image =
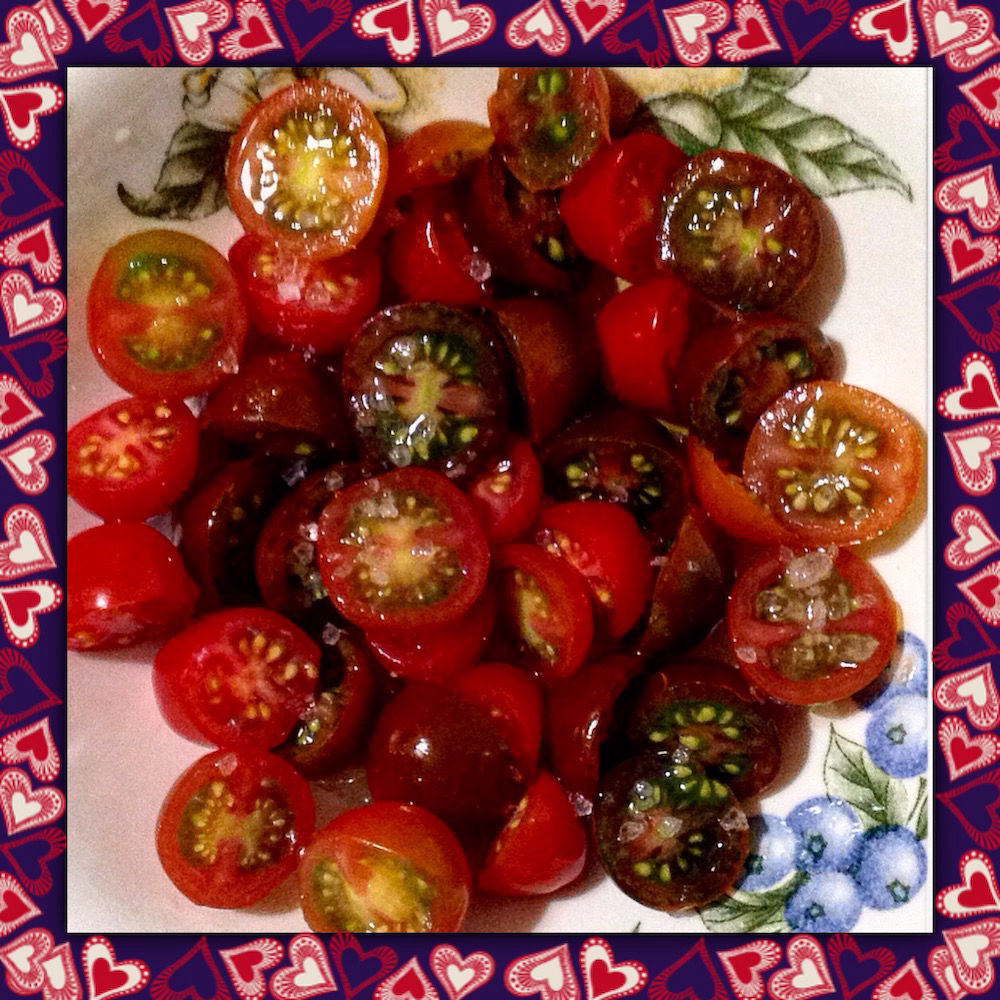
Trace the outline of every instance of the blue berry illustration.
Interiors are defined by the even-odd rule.
[[[796,865],[799,869],[809,872],[832,871],[845,871],[856,861],[862,840],[862,823],[852,807],[844,800],[825,797],[815,797],[802,802],[789,813],[786,822],[797,838]]]
[[[902,693],[928,695],[928,651],[923,641],[912,633],[901,630],[898,634],[896,645],[888,666],[879,678],[856,696],[857,701],[874,711],[888,700]]]
[[[911,830],[899,826],[880,826],[866,832],[854,876],[863,902],[874,909],[892,909],[907,903],[919,890],[926,879],[927,863],[925,849]]]
[[[759,891],[775,885],[787,876],[795,866],[797,843],[796,836],[783,818],[768,813],[749,818],[750,834],[750,852],[745,865],[745,875],[738,888],[745,891]]]
[[[867,726],[865,739],[868,751],[875,764],[890,776],[898,778],[913,777],[927,770],[928,739],[928,708],[926,699],[922,695],[901,693],[882,703],[872,716]]]
[[[849,875],[839,872],[817,872],[788,898],[785,907],[785,918],[791,930],[799,932],[828,933],[847,931],[855,925],[861,913],[862,901],[857,885]]]

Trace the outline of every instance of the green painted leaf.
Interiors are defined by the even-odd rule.
[[[136,196],[119,183],[117,190],[119,198],[130,211],[139,216],[162,219],[199,219],[218,211],[226,202],[224,175],[226,158],[230,139],[229,133],[210,129],[194,122],[186,122],[177,129],[172,138],[153,193],[146,197]]]
[[[649,107],[658,120],[665,136],[690,155],[711,148],[717,148],[721,143],[723,124],[717,111],[712,102],[700,96],[691,94],[673,94],[649,101]]]
[[[707,928],[713,931],[729,933],[765,932],[772,933],[788,932],[790,928],[785,920],[784,913],[786,901],[808,878],[807,873],[795,872],[776,886],[757,892],[734,891],[698,911]]]
[[[907,819],[908,796],[904,784],[883,772],[871,759],[864,747],[842,736],[831,726],[830,739],[824,764],[824,776],[827,793],[830,797],[843,799],[855,809],[865,829],[887,824],[903,825]]]
[[[809,68],[773,67],[748,67],[748,82],[760,88],[781,92],[791,89],[807,76],[809,72]]]
[[[926,778],[920,777],[916,800],[908,818],[906,824],[915,834],[920,839],[925,839],[928,834],[928,783]]]
[[[743,87],[718,94],[714,101],[724,132],[735,137],[739,145],[728,144],[730,148],[741,148],[771,160],[798,177],[816,196],[825,197],[857,190],[887,188],[912,199],[911,189],[898,167],[872,142],[831,116],[817,114],[790,101],[782,92],[756,85],[752,76]]]

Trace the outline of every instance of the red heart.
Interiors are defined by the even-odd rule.
[[[984,252],[981,248],[975,247],[971,247],[960,239],[956,239],[952,245],[952,252],[955,259],[956,268],[960,271],[972,266],[980,261],[984,256]]]
[[[172,47],[157,4],[150,0],[146,4],[126,17],[112,24],[103,35],[107,47],[116,53],[121,54],[137,47],[145,62],[152,66],[163,66],[171,59]],[[155,39],[155,48],[146,44],[147,35]]]
[[[22,897],[16,893],[8,890],[0,898],[0,924],[12,924],[29,912],[28,907]]]
[[[29,415],[31,411],[21,396],[17,393],[7,392],[3,400],[3,409],[0,413],[0,423],[7,425],[15,425]]]
[[[990,271],[980,280],[964,285],[957,290],[939,296],[939,301],[954,315],[970,337],[984,352],[1000,351],[1000,274]]]
[[[60,700],[38,675],[28,660],[18,651],[7,648],[0,650],[0,731],[13,726],[29,716],[60,704]]]
[[[921,983],[912,970],[908,970],[898,977],[896,981],[892,983],[889,992],[892,996],[905,997],[910,997],[914,1000],[922,1000],[925,994]]]
[[[986,609],[990,609],[996,606],[997,600],[996,588],[1000,583],[1000,578],[992,574],[988,574],[968,585],[968,590],[982,605]]]
[[[983,80],[971,88],[971,92],[983,107],[992,110],[1000,109],[1000,99],[997,94],[1000,90],[1000,77],[994,76]]]
[[[304,56],[320,42],[341,27],[351,14],[351,0],[300,0],[295,6],[304,8],[305,15],[312,17],[304,25],[302,14],[298,15],[297,20],[302,26],[300,30],[301,36],[309,40],[304,43],[300,40],[300,35],[293,30],[287,10],[292,4],[292,0],[275,0],[274,11],[291,42],[296,61],[301,62]],[[316,14],[323,11],[328,12],[325,24]]]
[[[243,34],[239,36],[238,44],[248,49],[252,49],[260,45],[267,44],[270,40],[270,36],[264,23],[260,18],[252,16],[248,18],[246,29]]]
[[[407,9],[404,5],[394,5],[377,12],[373,18],[375,26],[390,33],[397,41],[405,41],[409,35],[409,20]]]
[[[66,849],[66,837],[63,831],[53,826],[49,826],[17,839],[8,841],[0,846],[0,850],[10,863],[22,886],[36,898],[47,894],[52,888],[54,880],[47,862],[60,856]],[[37,854],[36,845],[45,845],[43,853]],[[25,870],[27,862],[31,863],[31,874]],[[21,855],[29,855],[22,860]]]
[[[879,31],[887,33],[892,40],[900,44],[905,41],[908,35],[908,26],[905,8],[895,6],[879,12],[871,18],[871,26]]]
[[[91,969],[94,984],[97,994],[104,994],[125,987],[129,981],[128,972],[113,968],[108,960],[103,957],[98,957],[93,962]]]
[[[1000,848],[1000,770],[994,770],[983,773],[960,785],[952,785],[946,790],[937,793],[937,798],[959,822],[969,837],[984,851],[993,851]]]
[[[950,744],[951,754],[956,770],[962,770],[983,755],[982,747],[977,744],[969,744],[960,736],[954,736]]]
[[[585,31],[590,32],[608,13],[608,7],[604,5],[591,6],[582,0],[576,4],[574,11],[577,18]]]
[[[601,996],[613,993],[624,987],[628,980],[624,973],[612,969],[606,961],[601,959],[595,959],[590,966],[590,973],[595,995]]]
[[[624,55],[635,49],[646,66],[654,68],[666,65],[670,58],[670,47],[660,24],[660,20],[655,3],[648,3],[627,17],[616,22],[601,36],[603,47],[613,55]],[[651,47],[649,41],[655,41],[655,45]]]
[[[4,602],[8,610],[9,616],[13,624],[18,627],[27,625],[30,620],[30,611],[41,603],[41,596],[33,590],[18,590],[8,592],[5,596]]]
[[[40,231],[31,234],[16,244],[16,252],[27,258],[32,258],[39,264],[45,264],[50,259],[50,245],[45,233]]]
[[[260,951],[243,951],[229,956],[230,963],[242,980],[248,983],[253,982],[256,970],[266,959]]]
[[[968,409],[986,409],[998,405],[992,386],[988,377],[982,373],[973,375],[969,388],[962,392],[959,398],[959,404]]]
[[[754,972],[760,964],[760,957],[757,953],[749,951],[730,956],[728,964],[741,983],[748,984],[754,982]]]
[[[92,4],[87,0],[79,0],[77,11],[86,26],[88,30],[93,28],[100,23],[110,12],[110,5],[105,3]]]
[[[62,206],[63,202],[48,188],[25,157],[14,150],[7,149],[0,152],[0,232],[16,228],[29,218]],[[31,206],[17,215],[7,215],[6,206],[10,199],[13,206]],[[29,183],[33,189],[29,195],[27,188]],[[38,201],[37,195],[41,195],[42,201]]]
[[[421,1000],[425,993],[425,988],[420,976],[412,969],[408,970],[395,981],[392,986],[392,992],[396,995],[401,997],[410,996],[417,1000]]]
[[[398,956],[394,950],[386,946],[380,946],[364,952],[356,936],[348,933],[338,933],[331,938],[329,948],[343,987],[346,1000],[350,1000],[378,980],[383,978],[393,971],[398,963]],[[360,981],[352,983],[345,967],[345,959],[350,952],[354,953],[355,958],[352,962],[352,969],[358,965],[372,965],[372,971]]]
[[[24,92],[8,94],[5,101],[12,123],[19,129],[25,129],[31,124],[33,111],[42,106],[43,102],[41,95],[35,92]]]
[[[952,136],[937,147],[934,154],[934,163],[941,172],[950,173],[993,159],[1000,154],[1000,149],[987,132],[983,122],[966,102],[952,106],[947,115],[947,123]],[[963,129],[972,129],[976,134],[981,143],[971,144],[963,134]]]
[[[753,50],[767,43],[769,39],[758,17],[748,17],[744,31],[737,40],[737,45],[740,49]],[[743,959],[748,956],[738,956]]]
[[[958,904],[965,907],[974,908],[995,905],[995,898],[991,888],[989,880],[984,873],[977,871],[972,873],[968,885],[962,888],[956,898]]]
[[[45,733],[42,729],[36,728],[24,734],[15,744],[16,751],[29,755],[39,763],[47,759],[49,752],[49,745]]]
[[[56,330],[50,330],[28,338],[19,338],[16,342],[9,344],[0,344],[0,353],[8,362],[14,370],[23,386],[34,396],[41,397],[49,395],[55,387],[55,380],[50,367],[50,362],[56,361],[67,352],[67,340],[65,334]],[[33,370],[37,367],[37,375],[27,373],[25,365]]]
[[[896,966],[896,957],[888,948],[876,948],[862,953],[857,943],[850,934],[835,934],[828,940],[827,949],[831,966],[840,987],[841,1000],[850,1000],[877,982],[885,978]],[[849,954],[856,969],[865,966],[876,966],[865,979],[849,985],[844,959]]]
[[[787,41],[795,64],[799,63],[806,54],[845,23],[850,15],[850,6],[847,0],[768,0],[776,20]],[[799,28],[811,33],[801,41],[791,32],[786,15],[786,11],[795,14]],[[793,12],[792,7],[799,9]],[[802,23],[804,18],[807,23]]]

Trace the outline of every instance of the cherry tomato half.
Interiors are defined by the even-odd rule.
[[[258,902],[294,872],[301,848],[310,841],[315,823],[312,794],[306,782],[291,766],[272,754],[251,750],[226,750],[215,751],[198,759],[177,780],[168,793],[158,816],[156,834],[157,853],[165,872],[178,889],[196,904],[221,908],[242,908]]]
[[[708,298],[744,310],[776,308],[804,285],[816,261],[820,238],[819,220],[813,196],[798,180],[765,159],[745,153],[711,149],[692,158],[674,176],[667,198],[661,233],[661,259]]]
[[[493,132],[488,126],[476,122],[454,119],[445,119],[430,122],[420,127],[391,148],[389,176],[386,196],[394,201],[419,189],[453,181],[469,171],[486,153],[493,143]]]
[[[825,703],[849,697],[871,683],[888,664],[897,638],[897,609],[890,593],[871,565],[847,549],[794,551],[784,548],[766,551],[741,574],[731,592],[727,614],[732,647],[742,672],[753,686],[782,702],[798,705]]]
[[[558,67],[499,69],[497,90],[489,99],[487,109],[496,144],[509,170],[527,189],[532,191],[561,188],[609,137],[610,99],[607,82],[602,69]]]
[[[540,463],[530,443],[519,436],[513,434],[507,440],[496,459],[469,485],[467,493],[483,525],[492,546],[514,541],[524,536],[535,523],[542,503],[542,475]]]
[[[306,256],[335,257],[358,245],[375,220],[387,174],[387,143],[380,123],[362,102],[342,88],[316,80],[303,80],[277,91],[256,105],[245,117],[231,143],[226,169],[226,187],[230,206],[245,229],[270,243],[278,243]]]
[[[67,643],[70,649],[87,650],[112,649],[167,636],[183,626],[192,616],[198,596],[198,588],[187,572],[176,548],[159,532],[145,523],[120,522],[98,525],[73,536],[67,546]]]
[[[559,783],[550,773],[542,771],[528,787],[513,816],[494,841],[479,874],[477,884],[480,889],[499,895],[517,897],[549,894],[572,883],[583,871],[587,854],[587,838],[584,826]]]
[[[154,661],[153,680],[158,706],[169,725],[183,737],[224,747],[273,748],[284,740],[314,697],[320,673],[320,650],[310,637],[291,622],[267,608],[230,608],[205,616],[178,633],[159,650]]]
[[[198,458],[198,422],[184,403],[130,397],[115,402],[88,416],[69,429],[67,440],[67,489],[70,496],[86,509],[106,520],[119,519],[142,521],[168,510],[190,484],[196,470]]]
[[[307,923],[313,930],[323,932],[454,932],[460,930],[469,904],[471,879],[465,855],[457,838],[441,820],[419,806],[386,800],[345,811],[317,832],[303,854],[299,866],[300,903]]]
[[[87,299],[87,328],[90,345],[99,364],[113,381],[134,395],[159,399],[192,396],[208,390],[238,369],[247,329],[247,317],[233,273],[226,259],[207,243],[186,233],[154,228],[127,236],[105,252],[92,282]]]
[[[744,482],[781,524],[790,528],[802,544],[848,544],[874,539],[901,521],[917,496],[922,464],[922,434],[910,417],[883,397],[864,389],[838,382],[818,381],[795,387],[777,399],[761,416],[748,441],[744,459]]]
[[[329,596],[344,617],[362,627],[404,628],[435,626],[456,620],[471,608],[484,589],[489,563],[488,541],[468,500],[452,483],[431,469],[398,469],[351,485],[336,493],[319,518],[317,544],[319,568]]]

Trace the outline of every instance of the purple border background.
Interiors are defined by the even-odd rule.
[[[829,937],[773,939],[779,958],[766,958],[766,938],[755,939],[760,977],[737,991],[717,953],[750,944],[748,938],[722,935],[614,936],[606,940],[616,962],[635,961],[646,966],[651,1000],[820,996],[951,997],[994,989],[992,958],[1000,955],[1000,894],[962,868],[973,850],[980,852],[989,873],[1000,858],[1000,770],[980,765],[951,783],[940,747],[936,748],[936,888],[967,884],[958,904],[983,903],[957,916],[939,912],[931,936]],[[230,971],[220,952],[248,944],[245,938],[120,936],[108,941],[65,933],[65,839],[62,818],[12,834],[7,811],[0,836],[0,981],[11,993],[55,1000],[106,1000],[128,994],[164,1000],[224,1000],[235,997],[294,996],[280,971],[297,968],[302,941],[276,937],[280,958],[258,965],[258,991]],[[907,64],[934,66],[935,189],[949,177],[992,165],[1000,152],[1000,119],[972,103],[959,87],[991,70],[1000,75],[997,53],[961,73],[952,70],[945,53],[931,57],[934,11],[956,24],[968,19],[967,38],[993,20],[986,8],[943,0],[898,0],[868,5],[840,0],[756,0],[756,8],[773,30],[779,49],[737,64],[886,65],[891,59],[881,39],[859,40],[851,30],[852,13],[884,7],[882,19],[905,14],[917,45]],[[25,115],[21,92],[43,84],[65,88],[66,65],[184,64],[171,38],[165,6],[145,0],[42,0],[10,9],[0,41],[0,118]],[[551,0],[550,12],[568,32],[568,49],[555,57],[534,44],[518,49],[508,41],[506,27],[532,3],[485,3],[495,16],[496,30],[477,44],[434,57],[418,0],[393,0],[407,5],[422,40],[416,63],[436,65],[574,63],[601,65],[683,64],[670,42],[662,12],[695,5],[614,0],[575,0],[590,9],[621,7],[617,19],[585,45],[566,12],[575,2]],[[26,495],[5,469],[0,469],[0,513],[27,504],[42,512],[58,566],[12,582],[64,581],[65,471],[61,448],[65,427],[64,327],[10,332],[10,311],[0,342],[0,374],[11,373],[31,394],[44,415],[0,443],[0,451],[30,432],[49,431],[59,444],[44,466],[50,482],[42,495]],[[962,425],[940,416],[934,427],[935,681],[947,670],[977,666],[999,651],[1000,637],[957,588],[973,571],[955,572],[940,557],[953,535],[951,511],[972,502],[1000,529],[991,492],[972,496],[958,483],[943,434]],[[50,782],[40,781],[10,747],[6,735],[47,720],[57,749],[65,746],[63,608],[39,617],[38,640],[20,651],[0,644],[0,774],[17,769],[36,791],[44,785],[65,792],[64,766]],[[22,150],[0,134],[0,243],[47,219],[65,259],[65,211],[44,193],[65,199],[65,108],[34,119]],[[352,28],[352,17],[366,5],[342,0],[259,0],[282,46],[247,60],[248,64],[392,65],[393,53],[385,39],[365,40]],[[954,279],[938,242],[935,248],[935,394],[962,383],[962,361],[972,352],[1000,354],[1000,272],[994,267]],[[581,979],[560,1000],[605,1000],[577,959],[585,938],[460,935],[450,940],[464,955],[479,949],[492,955],[497,971],[480,995],[507,995],[503,972],[516,958],[565,945]],[[12,18],[28,10],[61,20],[71,42],[54,63],[16,80],[9,79]],[[317,942],[337,973],[313,992],[405,1000],[388,987],[356,986],[378,963],[350,951],[353,939],[298,935]],[[435,1000],[428,954],[443,941],[422,937],[389,936],[357,943],[361,951],[387,946],[401,967],[414,957],[427,972],[427,1000]],[[928,958],[946,946],[957,956],[961,939],[976,930],[987,943],[964,953],[976,957],[957,993]],[[787,992],[775,974],[790,968],[800,971],[813,943],[834,987]],[[226,22],[212,34],[212,65],[222,64],[213,45],[242,24],[249,0],[213,0]],[[971,238],[982,238],[967,213],[934,207],[934,234],[951,217],[969,225]],[[42,289],[27,263],[13,265],[0,263],[0,305],[9,272],[20,270]],[[710,65],[726,65],[713,44],[738,25],[730,18],[712,37]],[[731,13],[732,4],[717,0],[694,0],[705,12]],[[103,9],[106,25],[87,42],[83,29]],[[56,378],[49,392],[42,377],[47,366]],[[66,293],[62,276],[45,287]]]

